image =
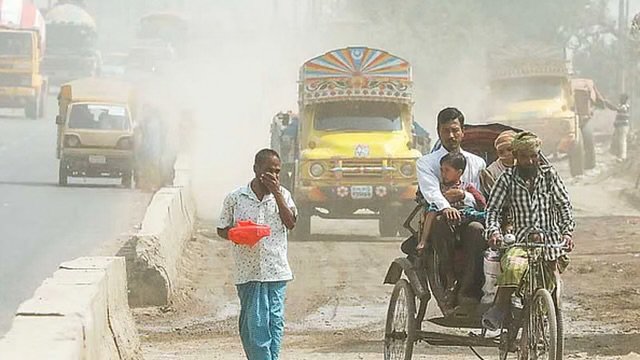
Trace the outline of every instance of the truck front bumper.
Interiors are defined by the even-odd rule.
[[[21,108],[25,106],[30,102],[34,101],[36,94],[36,89],[29,87],[0,87],[0,107],[9,108]]]
[[[379,185],[360,184],[356,185],[310,186],[295,186],[295,200],[298,206],[309,208],[319,208],[327,210],[326,214],[320,213],[316,215],[328,218],[377,218],[377,215],[353,214],[356,210],[366,209],[378,212],[385,208],[411,206],[415,198],[418,187],[414,184],[400,185]]]

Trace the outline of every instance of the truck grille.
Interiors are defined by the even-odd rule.
[[[343,177],[360,177],[380,175],[386,170],[393,170],[390,168],[385,168],[383,161],[379,159],[350,159],[346,160],[336,161],[332,170],[335,173],[341,173]]]

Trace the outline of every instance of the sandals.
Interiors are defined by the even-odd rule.
[[[458,282],[456,280],[453,285],[453,286],[450,287],[445,289],[444,296],[444,305],[446,309],[445,309],[448,313],[448,311],[452,311],[455,307],[456,306],[457,298]]]

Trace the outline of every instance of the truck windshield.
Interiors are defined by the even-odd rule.
[[[562,95],[563,83],[563,79],[553,78],[523,78],[521,79],[513,79],[497,82],[492,85],[492,93],[493,97],[497,102],[508,103],[537,100],[545,100],[558,98]]]
[[[89,27],[73,25],[60,25],[54,24],[52,25],[47,25],[47,51],[50,53],[60,54],[73,53],[81,53],[93,50],[95,43],[95,32]]]
[[[28,32],[0,32],[0,56],[8,56],[31,57],[32,53],[32,49],[31,34]]]
[[[402,126],[400,105],[391,103],[371,102],[341,102],[337,103],[320,104],[317,109],[314,124],[315,129],[321,131],[383,131],[388,132],[402,130]]]
[[[74,104],[71,109],[69,118],[68,127],[72,129],[82,129],[101,130],[122,131],[129,130],[131,126],[127,109],[125,107],[117,105],[89,104]]]

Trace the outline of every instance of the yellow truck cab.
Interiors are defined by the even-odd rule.
[[[381,236],[395,236],[401,229],[402,212],[410,208],[417,190],[416,161],[422,154],[417,148],[413,115],[412,79],[410,63],[382,50],[360,47],[350,47],[329,52],[305,62],[300,71],[299,88],[299,125],[295,124],[297,150],[292,179],[294,197],[300,211],[295,235],[299,237],[309,236],[311,216],[333,219],[378,219]]]
[[[490,72],[490,94],[489,98],[490,114],[489,121],[531,131],[539,135],[543,141],[543,151],[548,154],[568,154],[571,172],[574,176],[582,174],[584,170],[584,146],[579,119],[574,110],[574,98],[571,84],[569,64],[562,49],[553,49],[537,46],[507,49],[492,55],[489,60]]]
[[[131,187],[133,178],[134,162],[134,130],[135,102],[133,88],[127,83],[110,79],[86,78],[73,81],[62,85],[58,96],[59,110],[56,120],[58,131],[57,156],[60,161],[59,174],[59,184],[63,186],[67,185],[69,177],[96,177],[121,178],[123,187]]]
[[[0,26],[0,108],[23,108],[27,118],[35,119],[43,116],[44,108],[44,101],[47,91],[46,81],[41,72],[42,51],[40,37],[36,30],[18,29],[4,26]]]

